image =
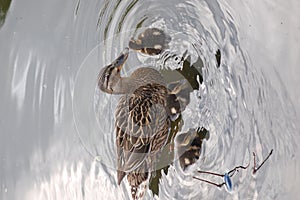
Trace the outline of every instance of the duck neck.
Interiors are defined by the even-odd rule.
[[[120,78],[115,86],[113,90],[114,92],[112,93],[117,94],[128,94],[134,92],[135,89],[137,89],[137,86],[135,80],[134,80],[129,77],[120,77]]]

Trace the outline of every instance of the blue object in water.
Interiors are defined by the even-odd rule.
[[[228,190],[228,191],[232,191],[232,182],[228,173],[225,173],[224,175],[224,179],[226,186]]]

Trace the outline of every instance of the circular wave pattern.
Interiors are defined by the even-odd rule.
[[[107,94],[99,90],[97,83],[99,71],[106,65],[102,63],[110,64],[108,60],[113,60],[117,55],[111,55],[110,46],[114,46],[117,50],[125,47],[118,47],[118,44],[112,44],[119,42],[121,37],[133,35],[135,30],[124,32],[108,39],[92,50],[83,63],[77,75],[75,87],[73,108],[75,120],[80,139],[86,149],[92,157],[102,162],[106,165],[115,169],[115,134],[115,111],[120,95],[115,95]],[[196,78],[201,76],[201,68],[194,68],[197,76],[193,76],[191,80],[187,80],[184,76],[182,70],[174,70],[183,66],[187,66],[191,65],[191,56],[198,57],[195,55],[191,54],[185,56],[175,48],[178,43],[184,42],[186,46],[193,46],[184,40],[182,34],[177,33],[167,30],[172,37],[171,47],[161,55],[157,56],[147,56],[130,51],[128,60],[125,64],[122,74],[127,76],[140,67],[153,67],[160,71],[169,87],[173,87],[179,83],[185,86],[186,90],[191,91],[195,88],[200,88]],[[183,125],[185,130],[196,127],[194,123],[189,123],[189,118]],[[180,129],[174,121],[174,128]],[[158,169],[166,167],[163,163]],[[188,52],[194,52],[191,47]],[[195,102],[200,102],[196,98]],[[177,131],[172,131],[175,135]],[[185,105],[180,106],[185,108]]]
[[[218,198],[227,199],[240,199],[267,198],[279,196],[280,191],[271,188],[280,188],[281,176],[280,165],[274,166],[278,158],[292,159],[297,149],[292,135],[295,131],[295,127],[290,118],[288,110],[280,100],[278,91],[272,87],[263,73],[254,66],[240,44],[238,24],[232,16],[233,12],[229,5],[214,1],[191,1],[184,3],[180,1],[163,1],[134,1],[106,1],[99,13],[97,28],[101,30],[100,40],[104,42],[94,49],[84,62],[78,74],[75,87],[74,102],[74,115],[77,120],[78,131],[85,148],[101,161],[110,166],[114,166],[114,148],[100,148],[114,146],[113,121],[113,110],[119,98],[112,95],[101,94],[95,87],[97,72],[108,63],[112,61],[126,46],[129,38],[147,27],[156,27],[164,30],[176,38],[169,51],[181,57],[188,51],[193,64],[199,56],[203,62],[203,81],[198,91],[191,94],[191,102],[182,114],[185,121],[181,131],[186,131],[192,127],[206,127],[210,133],[210,139],[203,144],[200,159],[192,166],[185,171],[181,171],[177,161],[169,169],[167,175],[163,175],[159,187],[159,199],[197,199],[201,198],[214,199]],[[232,177],[234,184],[234,192],[228,193],[213,186],[191,178],[200,175],[195,171],[198,169],[224,173],[239,165],[246,165],[250,163],[248,170],[241,171]],[[173,60],[166,63],[163,56],[157,59],[150,59],[138,54],[133,62],[139,62],[160,68],[166,66],[172,69],[178,68],[178,63]],[[258,161],[262,161],[271,149],[275,151],[270,159],[256,176],[250,176],[253,165],[252,151],[256,153]],[[219,68],[215,54],[219,49],[221,53],[221,62]],[[224,181],[207,175],[206,178],[216,182]],[[125,68],[125,74],[130,74],[135,68]],[[90,104],[88,108],[79,106]],[[102,114],[111,113],[110,117]],[[99,128],[104,133],[99,135]],[[274,187],[267,187],[271,182]],[[152,198],[150,191],[147,198]],[[101,146],[97,141],[102,142]],[[135,63],[134,67],[139,65]],[[102,155],[111,155],[106,157]]]

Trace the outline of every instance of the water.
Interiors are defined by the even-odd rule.
[[[62,2],[58,1],[42,2],[29,0],[25,3],[19,2],[12,2],[4,23],[0,30],[0,50],[1,64],[0,83],[2,87],[0,110],[1,115],[0,122],[1,131],[0,150],[1,165],[0,176],[0,199],[129,199],[126,183],[116,187],[116,172],[105,162],[99,162],[104,156],[113,154],[113,149],[97,147],[97,129],[87,125],[90,132],[81,131],[86,123],[95,122],[98,127],[110,129],[110,117],[106,117],[107,123],[99,124],[94,110],[97,97],[95,89],[95,72],[113,59],[125,46],[129,37],[127,33],[141,27],[158,27],[177,34],[184,42],[172,46],[171,51],[180,55],[188,48],[194,62],[199,55],[204,63],[203,75],[204,81],[199,90],[191,95],[191,103],[183,114],[185,121],[183,132],[190,127],[203,126],[210,130],[210,138],[204,145],[203,154],[198,162],[184,173],[178,169],[177,163],[171,167],[167,176],[163,176],[160,188],[160,199],[297,199],[299,178],[299,151],[297,143],[299,139],[299,91],[297,87],[299,71],[297,67],[300,28],[296,10],[300,6],[296,1],[282,2],[261,2],[189,1],[185,3],[181,1],[124,1]],[[255,176],[251,176],[251,169],[241,171],[233,177],[234,189],[231,193],[192,179],[198,169],[207,170],[224,173],[238,165],[253,165],[252,151],[256,153],[260,163],[272,148],[274,153]],[[77,105],[81,105],[79,111],[83,111],[86,105],[92,106],[87,115],[79,115],[79,119],[87,117],[82,123],[78,123]],[[216,67],[215,53],[219,48],[222,56],[220,69]],[[115,45],[102,43],[118,33],[119,40],[114,40]],[[85,67],[89,61],[92,68]],[[105,58],[101,57],[101,52],[105,52]],[[145,197],[151,198],[150,191]],[[145,60],[141,55],[138,59]],[[113,135],[105,134],[109,138]],[[101,157],[92,157],[96,154]],[[114,158],[107,156],[108,160]]]

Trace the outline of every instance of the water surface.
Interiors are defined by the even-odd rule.
[[[109,63],[125,46],[130,36],[126,32],[145,27],[156,27],[179,34],[182,40],[170,47],[172,52],[181,55],[188,49],[193,63],[200,56],[204,64],[202,85],[191,96],[192,101],[183,114],[185,122],[182,132],[191,127],[203,126],[209,129],[211,137],[204,145],[203,153],[199,161],[184,173],[175,165],[169,168],[168,175],[162,177],[159,199],[197,199],[201,198],[214,199],[296,199],[298,192],[296,187],[299,182],[299,153],[297,141],[299,140],[299,125],[297,115],[299,108],[299,93],[294,83],[298,80],[295,72],[298,61],[299,31],[298,11],[299,3],[295,1],[281,2],[258,1],[254,2],[226,1],[144,1],[140,0],[128,1],[89,1],[63,2],[59,1],[43,2],[30,0],[25,3],[12,1],[0,28],[1,86],[0,123],[1,130],[0,151],[0,194],[2,199],[129,199],[126,183],[116,186],[116,171],[102,162],[94,161],[93,152],[106,153],[111,160],[113,149],[99,147],[96,140],[82,144],[81,136],[85,139],[74,120],[73,103],[77,100],[75,96],[87,90],[95,95],[95,88],[84,88],[76,78],[82,69],[90,73],[95,72],[86,68],[84,64],[88,61],[95,70]],[[275,150],[265,166],[253,177],[250,169],[241,171],[233,177],[234,191],[229,193],[193,179],[196,169],[208,170],[223,173],[231,169],[235,166],[252,162],[252,152],[257,152],[259,162],[266,156],[271,149]],[[216,67],[215,53],[219,48],[222,56],[220,67]],[[122,36],[113,43],[102,43],[117,34]],[[96,77],[95,73],[88,77],[83,77],[89,84]],[[100,55],[94,60],[87,59],[95,51]],[[91,129],[90,138],[99,137],[95,129]],[[93,95],[87,98],[94,107],[95,100]],[[149,192],[146,198],[150,199],[153,195]],[[98,126],[105,128],[106,122]],[[127,68],[124,72],[129,72],[133,69]],[[136,59],[144,60],[143,55]],[[100,62],[103,55],[107,57]]]

